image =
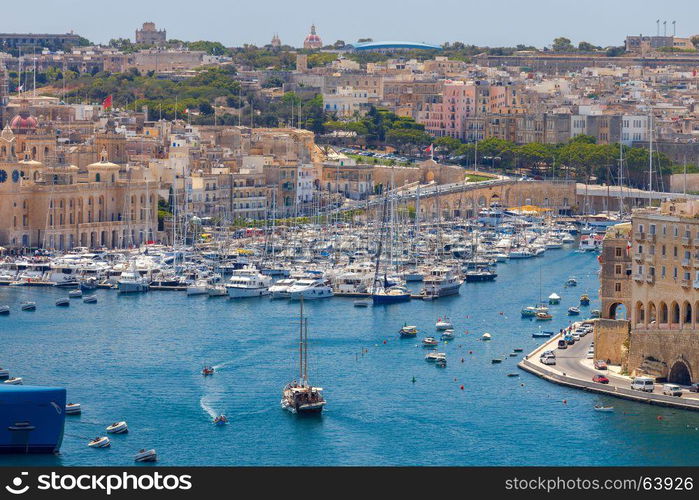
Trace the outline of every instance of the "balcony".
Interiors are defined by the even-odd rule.
[[[633,277],[634,280],[637,281],[644,281],[645,279],[643,274],[634,274]]]
[[[682,267],[690,267],[692,266],[692,262],[691,259],[684,258],[681,262]]]
[[[644,240],[645,233],[641,232],[634,232],[634,239],[640,241]]]
[[[685,236],[686,237],[682,237],[682,242],[683,246],[688,246],[692,245],[692,241],[689,237]]]
[[[654,233],[646,233],[645,238],[646,241],[653,243],[656,241],[656,234]]]
[[[692,281],[688,279],[684,279],[680,280],[680,285],[684,288],[688,288],[692,286]]]
[[[654,283],[655,279],[655,275],[653,274],[650,274],[646,275],[646,282],[651,284]]]
[[[693,287],[696,289],[699,289],[699,280],[695,280],[693,283]]]

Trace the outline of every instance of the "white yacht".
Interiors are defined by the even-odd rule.
[[[333,296],[333,291],[328,281],[322,278],[304,278],[297,281],[291,286],[288,289],[289,298],[293,300],[298,300],[302,297],[307,300],[311,299],[328,298]]]
[[[271,278],[262,274],[255,267],[245,267],[245,268],[234,270],[231,277],[225,285],[228,292],[229,298],[235,298],[256,297],[268,295],[272,280]]]
[[[458,294],[463,281],[450,269],[445,267],[433,268],[430,272],[424,279],[424,286],[422,290],[423,298],[430,300],[431,299]]]
[[[290,298],[289,289],[297,282],[297,278],[284,278],[275,282],[269,289],[270,294],[273,299],[280,298]]]
[[[186,290],[187,296],[204,295],[208,295],[208,286],[209,284],[207,279],[203,279],[199,279],[187,286]]]
[[[136,268],[135,261],[132,261],[130,269],[122,272],[117,282],[119,293],[136,293],[147,292],[149,288],[149,284],[148,280],[140,275]]]

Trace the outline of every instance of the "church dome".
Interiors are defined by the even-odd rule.
[[[17,115],[10,121],[10,127],[14,133],[23,133],[36,130],[38,126],[38,120],[27,112],[21,112]]]

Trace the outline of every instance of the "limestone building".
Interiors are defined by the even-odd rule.
[[[699,201],[665,201],[659,209],[645,209],[634,212],[631,225],[611,227],[604,241],[600,294],[602,318],[619,319],[622,304],[627,311],[630,322],[630,334],[619,348],[628,348],[626,364],[629,373],[650,375],[662,380],[683,384],[699,380]]]
[[[137,29],[135,33],[135,40],[137,44],[158,45],[162,45],[167,41],[166,30],[157,30],[154,22],[144,22],[141,29]]]
[[[147,169],[110,162],[108,151],[114,151],[117,157],[122,148],[119,139],[108,133],[97,141],[101,147],[100,160],[81,168],[60,161],[56,152],[55,138],[41,128],[35,117],[17,115],[0,134],[0,245],[14,250],[40,248],[65,250],[77,247],[125,247],[157,239],[157,195],[158,183],[148,179]]]

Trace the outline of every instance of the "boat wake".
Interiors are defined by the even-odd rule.
[[[219,414],[212,408],[207,400],[207,396],[202,396],[200,399],[200,406],[212,419],[216,418]]]
[[[217,371],[221,369],[231,365],[235,363],[237,361],[235,360],[231,360],[226,362],[225,362],[215,365],[213,365],[214,370]]]

